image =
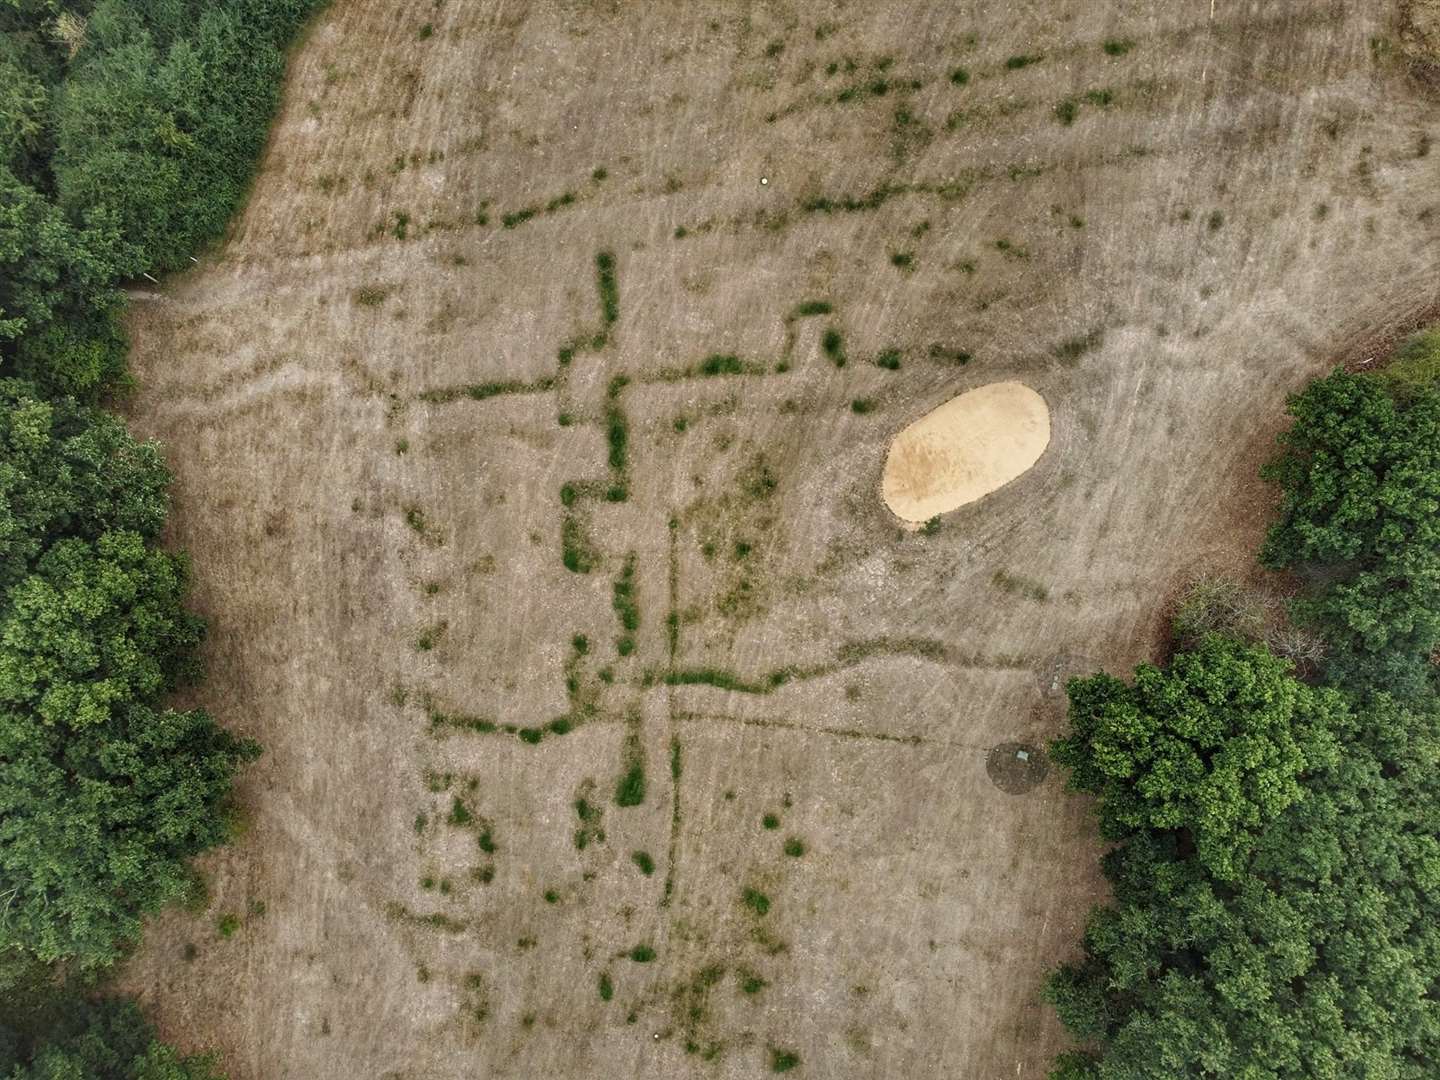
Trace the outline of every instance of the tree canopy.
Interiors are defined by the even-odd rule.
[[[159,1039],[133,1002],[120,999],[105,999],[94,1002],[72,1001],[46,1012],[47,1030],[41,1036],[0,1027],[0,1077],[4,1080],[224,1080],[207,1057],[184,1057]]]
[[[1405,380],[1339,372],[1311,384],[1288,405],[1296,422],[1282,438],[1283,451],[1264,473],[1282,486],[1282,515],[1267,537],[1260,558],[1271,568],[1298,568],[1311,576],[1311,589],[1297,605],[1297,615],[1319,627],[1331,646],[1333,677],[1349,685],[1378,684],[1397,691],[1417,692],[1432,671],[1430,656],[1440,642],[1440,387]]]
[[[108,964],[138,935],[140,916],[183,893],[188,881],[185,860],[226,836],[225,803],[235,768],[255,751],[251,744],[228,735],[203,712],[162,708],[163,696],[197,674],[194,655],[203,627],[184,607],[188,572],[184,559],[159,550],[153,542],[165,518],[167,476],[154,446],[136,443],[115,419],[66,399],[41,401],[24,384],[0,380],[0,564],[0,879],[6,899],[0,913],[0,950],[92,968]]]
[[[1260,648],[1211,634],[1194,651],[1178,654],[1167,669],[1141,664],[1131,685],[1104,673],[1069,684],[1071,735],[1052,745],[1054,759],[1071,768],[1071,787],[1103,796],[1099,808],[1103,836],[1118,841],[1141,829],[1183,830],[1196,848],[1200,862],[1219,878],[1237,877],[1258,830],[1301,796],[1300,776],[1333,760],[1337,752],[1332,730],[1346,711],[1338,693],[1306,687],[1291,676],[1288,664]]]

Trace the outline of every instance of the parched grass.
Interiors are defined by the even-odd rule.
[[[1049,589],[1044,584],[1024,576],[1010,573],[1003,568],[996,571],[991,580],[994,586],[1004,592],[1037,602],[1046,602],[1049,597]]]
[[[1440,390],[1440,327],[1413,334],[1397,348],[1387,364],[1373,374],[1394,393],[1403,398],[1410,398],[1427,391]]]
[[[354,290],[351,295],[352,302],[357,306],[364,307],[376,307],[382,304],[391,294],[393,290],[387,286],[373,286],[363,286]]]
[[[964,366],[974,358],[970,352],[952,347],[939,343],[930,343],[926,355],[932,361],[953,366]]]

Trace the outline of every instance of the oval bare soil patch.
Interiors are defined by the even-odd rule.
[[[891,444],[882,480],[882,495],[890,510],[906,522],[919,523],[980,498],[1027,472],[1045,451],[1050,439],[1049,409],[1041,395],[1021,382],[1009,381],[984,385],[942,404],[901,431]]]

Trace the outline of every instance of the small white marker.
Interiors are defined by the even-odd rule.
[[[763,186],[768,185],[768,177],[760,177],[760,184]]]

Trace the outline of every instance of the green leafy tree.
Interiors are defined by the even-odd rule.
[[[184,607],[187,579],[185,560],[157,549],[153,541],[165,519],[167,475],[154,447],[136,443],[115,419],[66,399],[43,402],[24,384],[0,381],[0,600],[0,953],[87,968],[107,966],[139,933],[141,915],[183,894],[189,882],[186,859],[226,838],[226,804],[235,770],[256,748],[218,728],[204,712],[164,709],[159,699],[197,673],[193,654],[203,627]]]
[[[1310,577],[1313,587],[1296,605],[1297,616],[1318,626],[1332,646],[1331,676],[1350,686],[1375,685],[1409,693],[1420,692],[1433,670],[1429,659],[1440,640],[1440,388],[1406,383],[1402,393],[1391,393],[1395,381],[1339,372],[1313,383],[1289,402],[1296,423],[1282,437],[1282,453],[1263,473],[1283,490],[1282,516],[1267,537],[1260,557],[1268,567],[1300,569]]]
[[[1380,1077],[1421,1080],[1440,1068],[1440,880],[1440,705],[1405,706],[1382,694],[1345,716],[1338,728],[1347,749],[1306,781],[1306,795],[1269,822],[1255,839],[1249,874],[1237,881],[1220,880],[1165,832],[1138,833],[1104,859],[1116,902],[1093,915],[1085,937],[1085,959],[1053,975],[1046,992],[1066,1025],[1094,1051],[1058,1061],[1055,1076],[1119,1080],[1240,1077],[1252,1080],[1312,1080],[1317,1077]]]
[[[127,999],[112,998],[91,1002],[72,1002],[48,1012],[49,1030],[40,1035],[0,1029],[0,1075],[6,1080],[224,1080],[210,1057],[184,1057],[159,1039],[134,1003]]]
[[[1145,829],[1180,831],[1193,842],[1201,862],[1220,878],[1240,875],[1258,829],[1302,796],[1301,776],[1332,761],[1337,753],[1332,728],[1345,713],[1343,702],[1335,692],[1310,688],[1293,678],[1288,664],[1261,648],[1211,634],[1193,651],[1177,654],[1168,670],[1141,664],[1131,686],[1104,673],[1069,683],[1071,735],[1052,744],[1053,758],[1071,769],[1071,788],[1098,794],[1102,834],[1115,841]]]

